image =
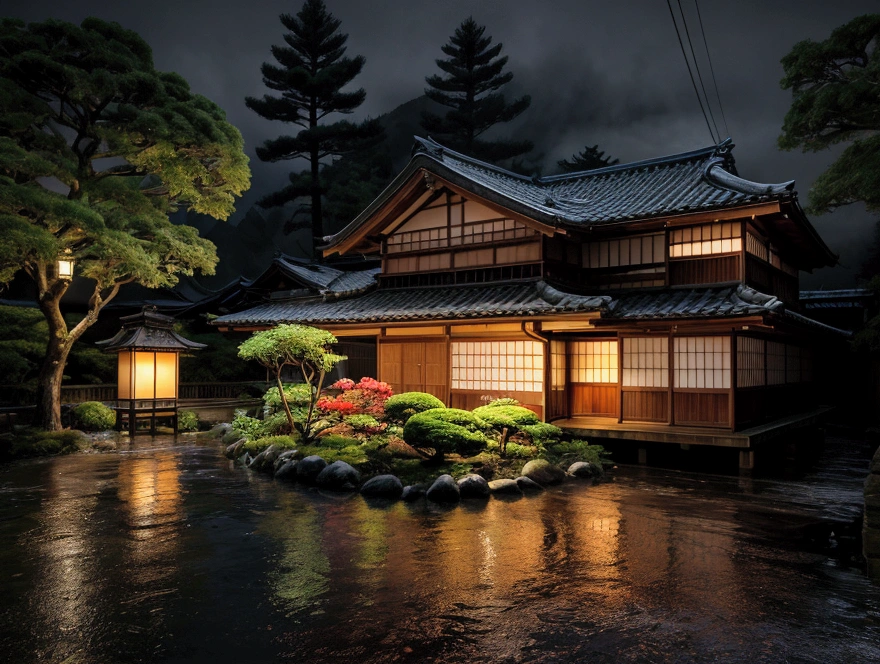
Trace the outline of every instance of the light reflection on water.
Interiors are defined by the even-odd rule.
[[[451,507],[364,501],[360,496],[334,496],[278,483],[231,466],[215,447],[158,442],[148,448],[115,455],[85,455],[20,463],[0,469],[0,564],[4,591],[0,597],[0,651],[10,655],[4,661],[128,662],[325,661],[708,661],[880,662],[880,598],[857,569],[845,568],[799,535],[819,520],[857,514],[859,458],[837,476],[814,475],[797,482],[710,477],[648,469],[620,468],[611,482],[593,486],[574,483],[522,500],[492,500]],[[806,499],[813,491],[821,496],[818,507]]]

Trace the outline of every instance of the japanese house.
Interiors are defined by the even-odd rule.
[[[734,433],[813,407],[816,346],[841,337],[838,330],[802,315],[797,274],[837,262],[800,207],[793,182],[761,184],[738,177],[729,141],[691,152],[577,173],[531,179],[452,151],[431,140],[417,138],[410,163],[369,207],[341,232],[325,239],[324,257],[364,255],[380,259],[382,268],[351,272],[325,266],[287,266],[288,282],[245,310],[219,317],[214,323],[224,330],[258,330],[289,321],[329,328],[341,341],[365,343],[376,349],[376,374],[399,391],[426,390],[454,407],[471,408],[496,397],[513,396],[548,420],[589,421],[591,430],[620,428],[657,434],[667,428],[697,427],[701,435],[729,441]]]

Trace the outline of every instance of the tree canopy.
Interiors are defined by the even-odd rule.
[[[212,273],[217,260],[214,246],[190,227],[171,224],[167,214],[181,206],[224,220],[233,212],[234,199],[249,187],[250,174],[240,133],[212,101],[191,92],[186,81],[177,74],[155,70],[150,47],[135,33],[116,24],[88,17],[80,26],[56,20],[27,24],[13,19],[0,20],[0,222],[4,231],[0,251],[0,282],[8,282],[22,269],[37,283],[39,306],[49,324],[50,335],[38,393],[39,420],[48,428],[60,428],[59,384],[70,347],[97,318],[99,312],[124,283],[137,282],[148,287],[172,286],[180,274]],[[76,262],[78,274],[95,280],[87,315],[69,331],[60,311],[60,301],[71,282],[55,272],[55,260],[66,251]]]
[[[436,60],[437,65],[446,76],[432,75],[425,78],[429,86],[424,93],[434,101],[451,109],[443,117],[426,111],[423,115],[422,125],[434,138],[454,149],[477,158],[494,162],[508,160],[532,150],[533,144],[527,140],[487,140],[478,138],[495,125],[513,120],[529,107],[532,98],[527,95],[509,102],[499,90],[513,79],[512,72],[503,72],[508,56],[500,56],[503,44],[492,45],[492,36],[485,36],[485,26],[479,26],[471,16],[464,21],[441,49],[449,58]]]
[[[561,170],[566,173],[583,171],[601,168],[619,163],[619,159],[613,159],[609,156],[605,156],[604,151],[598,150],[598,145],[591,146],[587,146],[579,153],[572,155],[571,160],[564,159],[557,162]]]
[[[351,153],[369,146],[381,139],[384,131],[375,119],[356,124],[346,120],[327,121],[328,116],[335,114],[350,114],[362,104],[366,96],[363,88],[351,91],[343,91],[361,72],[365,62],[364,56],[345,57],[348,35],[339,31],[341,21],[328,12],[323,0],[307,0],[296,16],[281,14],[280,21],[289,32],[283,36],[286,46],[272,46],[271,52],[278,64],[264,63],[261,68],[264,84],[281,96],[266,94],[262,98],[246,97],[246,105],[264,118],[302,127],[295,136],[285,135],[265,141],[256,151],[262,161],[273,162],[303,158],[309,161],[309,170],[290,173],[288,186],[261,199],[260,205],[267,207],[283,204],[302,196],[310,196],[311,202],[312,237],[319,239],[324,235],[321,174],[322,160]]]
[[[870,211],[880,211],[880,14],[871,14],[858,17],[834,30],[828,39],[818,42],[810,40],[801,41],[782,59],[785,75],[781,82],[782,89],[791,89],[793,94],[792,104],[785,117],[779,144],[782,149],[789,150],[799,147],[806,151],[819,151],[844,142],[850,144],[835,161],[814,183],[810,192],[810,209],[818,214],[856,202],[864,202]]]

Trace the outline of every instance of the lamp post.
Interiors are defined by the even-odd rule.
[[[150,434],[155,435],[157,417],[172,417],[175,435],[178,425],[179,356],[181,352],[201,349],[206,345],[185,339],[173,330],[174,319],[156,312],[156,308],[145,306],[140,313],[120,318],[123,328],[114,337],[97,343],[104,347],[104,352],[117,352],[117,430],[127,428],[131,437],[136,434],[137,419],[148,419],[150,423]]]
[[[64,280],[72,280],[73,276],[75,261],[69,248],[65,248],[62,254],[58,256],[56,267],[56,273],[58,278]]]

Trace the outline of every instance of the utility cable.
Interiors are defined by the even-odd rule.
[[[701,16],[698,0],[694,0],[696,8],[699,24],[703,39],[715,91],[726,134],[728,138],[730,135],[720,96],[720,92],[718,86],[713,67]]]
[[[698,90],[683,43],[671,4],[671,0],[667,0],[667,5],[673,22],[680,46],[693,87],[695,93],[697,97],[700,108],[706,122],[707,127],[710,133],[713,143],[717,144],[719,141],[714,136],[710,122]]]
[[[690,35],[685,15],[682,7],[681,0],[677,0],[686,36],[689,46],[695,69],[703,94],[709,114],[717,136],[720,143],[720,132],[716,123],[709,99],[699,67]]]

